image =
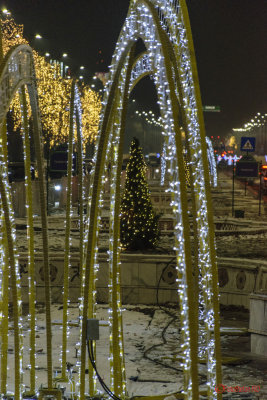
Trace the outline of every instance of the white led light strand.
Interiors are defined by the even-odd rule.
[[[208,150],[208,157],[210,169],[211,180],[211,184],[215,187],[217,187],[217,172],[216,163],[213,146],[212,147],[212,142],[209,137],[206,137],[206,141]]]

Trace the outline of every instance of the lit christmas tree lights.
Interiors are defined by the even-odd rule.
[[[130,159],[127,165],[126,172],[126,179],[124,192],[121,205],[121,242],[123,247],[130,250],[140,250],[154,248],[159,237],[158,219],[153,210],[148,186],[145,175],[146,167],[141,149],[139,146],[139,142],[135,137],[131,144],[130,153]]]

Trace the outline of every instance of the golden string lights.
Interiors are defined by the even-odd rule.
[[[45,58],[41,56],[35,51],[33,51],[36,72],[37,86],[44,139],[51,147],[58,144],[67,142],[69,125],[69,109],[71,86],[71,81],[62,77],[60,73],[60,66],[55,63],[50,64]],[[84,146],[88,143],[94,142],[97,134],[101,107],[101,100],[97,93],[85,85],[80,85],[80,89],[82,102],[82,118]],[[23,35],[23,25],[17,25],[12,17],[2,18],[3,46],[3,53],[6,54],[10,48],[19,44],[29,44]],[[15,129],[21,127],[21,120],[19,95],[16,95],[11,106]],[[29,117],[31,116],[31,109],[29,105],[29,99],[27,95],[27,101]]]

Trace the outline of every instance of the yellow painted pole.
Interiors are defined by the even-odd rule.
[[[1,347],[1,393],[6,395],[7,385],[7,378],[8,356],[8,315],[9,293],[9,264],[8,243],[6,233],[5,221],[3,213],[2,209],[2,216],[1,220],[2,224],[1,228],[2,232],[2,241],[4,249],[4,263],[2,273],[2,299],[1,310],[2,314],[1,325],[1,336],[2,340]],[[1,158],[5,168],[7,168],[7,141],[6,120],[4,120],[1,131],[1,135],[2,149]],[[1,209],[3,206],[2,201],[1,203]]]
[[[198,369],[198,324],[197,313],[198,307],[193,289],[193,273],[190,238],[190,224],[188,214],[188,204],[186,182],[186,177],[183,159],[183,150],[179,120],[181,117],[179,114],[178,100],[175,93],[175,84],[173,78],[172,65],[170,57],[170,48],[166,40],[165,33],[162,28],[158,16],[157,12],[150,0],[143,0],[150,10],[161,42],[167,78],[170,90],[170,97],[172,110],[172,114],[174,117],[174,125],[176,149],[180,186],[180,196],[183,226],[184,246],[184,252],[186,268],[186,276],[187,286],[186,293],[183,295],[187,296],[188,306],[188,315],[190,338],[189,348],[190,352],[190,373],[192,392],[192,399],[197,400],[199,396]],[[185,391],[188,391],[188,380],[185,384]]]
[[[3,210],[5,223],[5,227],[8,245],[8,253],[10,272],[12,293],[13,307],[14,334],[14,368],[15,380],[14,384],[15,388],[15,392],[14,394],[15,400],[20,400],[21,394],[21,381],[20,377],[21,375],[20,340],[19,313],[17,281],[14,250],[14,246],[12,236],[12,232],[11,219],[9,210],[10,206],[7,199],[6,190],[1,173],[0,175],[0,193],[2,201]]]
[[[0,178],[0,184],[1,200],[3,211],[3,226],[4,234],[3,243],[6,251],[5,258],[5,264],[3,270],[3,279],[2,283],[3,287],[2,319],[1,330],[2,342],[1,353],[1,393],[6,395],[7,385],[7,361],[8,339],[8,308],[9,298],[8,294],[9,288],[9,266],[10,268],[13,304],[14,334],[15,370],[15,398],[16,400],[20,398],[21,386],[20,375],[21,353],[20,335],[19,320],[20,308],[18,304],[19,296],[17,289],[17,283],[15,260],[12,233],[12,227],[10,221],[10,216],[8,208],[8,202],[5,190],[6,189],[1,175]],[[2,159],[4,172],[7,172],[7,139],[6,120],[4,120],[1,131],[2,151],[1,157]],[[3,53],[2,32],[1,19],[0,22],[0,65],[3,61],[4,56]]]
[[[36,329],[35,330],[36,319],[35,304],[36,300],[35,287],[35,273],[34,250],[34,238],[33,215],[32,185],[31,176],[31,169],[30,146],[29,129],[28,125],[27,110],[25,87],[23,86],[20,92],[22,107],[23,135],[25,158],[26,201],[27,207],[27,230],[28,252],[29,280],[29,304],[30,326],[30,393],[35,395],[35,383],[36,379],[35,372],[36,366],[35,368],[36,345],[35,341]]]
[[[97,271],[98,272],[96,265],[97,250],[95,247],[93,267],[90,271],[89,285],[88,302],[88,318],[95,318],[96,290]],[[88,371],[89,393],[90,396],[94,396],[96,393],[96,377],[95,372],[92,366],[90,361],[88,360]],[[114,109],[116,109],[116,95],[114,95],[110,116],[107,127],[107,132],[111,132],[114,119]],[[100,183],[100,191],[102,190],[104,182],[103,178]],[[93,348],[94,353],[96,356],[96,345],[94,341]],[[106,155],[108,159],[112,158],[110,153]],[[106,162],[104,164],[104,168],[107,167]],[[97,225],[97,231],[98,229],[98,223]],[[97,206],[99,207],[100,202]],[[100,196],[99,199],[100,201]]]
[[[207,213],[209,232],[209,245],[211,262],[212,282],[213,297],[214,317],[215,356],[216,358],[216,384],[218,385],[222,383],[221,359],[220,332],[219,305],[218,272],[216,258],[215,237],[212,200],[210,188],[210,182],[208,164],[205,135],[205,128],[202,108],[202,104],[199,83],[196,61],[193,42],[191,29],[188,12],[185,0],[180,0],[180,3],[188,39],[188,44],[190,51],[192,70],[198,114],[198,118],[200,126],[201,146],[203,161],[204,176],[206,192],[207,209]],[[217,397],[218,400],[222,400],[222,394],[218,392]]]
[[[65,241],[64,256],[64,269],[63,292],[63,317],[62,340],[62,364],[61,366],[62,370],[62,374],[61,378],[63,381],[67,381],[67,337],[68,313],[69,282],[70,252],[70,233],[71,215],[70,217],[71,209],[72,187],[72,173],[73,159],[72,161],[73,149],[74,125],[74,101],[75,81],[73,80],[71,88],[70,111],[69,133],[68,144],[68,156],[67,179],[67,189],[66,212]]]
[[[1,347],[1,393],[5,396],[7,389],[7,371],[8,349],[8,315],[9,293],[9,260],[7,239],[5,233],[4,219],[2,215],[1,221],[1,225],[2,241],[4,252],[3,259],[4,257],[4,262],[2,270],[2,300],[1,309],[2,313],[1,324],[1,336],[2,340]],[[2,209],[2,203],[1,206]]]
[[[52,389],[53,385],[52,378],[52,340],[51,317],[51,298],[50,277],[50,273],[48,245],[48,233],[47,212],[45,191],[44,170],[43,154],[42,151],[43,150],[41,138],[41,130],[38,106],[36,89],[32,85],[28,85],[28,91],[29,91],[33,120],[33,133],[34,141],[38,172],[39,186],[42,231],[43,251],[44,273],[45,295],[45,304],[46,308],[45,312],[46,318],[46,338],[47,360],[47,379],[48,389]]]
[[[8,293],[9,289],[9,274],[8,247],[7,238],[5,234],[5,224],[4,215],[2,215],[2,241],[5,253],[4,256],[4,263],[2,273],[2,298],[1,311],[2,315],[1,324],[1,336],[2,340],[1,347],[1,393],[6,395],[7,385],[7,375],[8,343],[8,309],[9,297]],[[1,130],[1,142],[2,150],[1,155],[2,161],[7,169],[7,140],[6,121],[4,118],[3,124]],[[0,21],[0,65],[3,61],[3,54],[2,33],[2,29],[1,18]]]
[[[199,277],[200,272],[199,265],[199,233],[197,219],[198,221],[196,201],[196,197],[194,185],[194,181],[192,167],[192,149],[190,148],[188,126],[189,122],[185,112],[185,105],[183,100],[184,96],[183,85],[182,87],[181,81],[180,74],[179,76],[180,66],[179,61],[176,59],[173,47],[168,36],[164,30],[165,37],[170,53],[170,58],[172,63],[175,76],[175,83],[178,89],[178,93],[179,105],[178,103],[179,110],[179,114],[181,117],[182,127],[185,133],[185,147],[187,152],[189,175],[189,180],[191,199],[191,211],[193,219],[193,224],[192,222],[193,229],[194,247],[193,272],[194,288],[195,302],[198,303],[199,295]]]
[[[199,87],[193,44],[192,40],[190,24],[185,3],[182,6],[188,34],[190,36],[189,41],[191,63],[193,64],[193,78],[196,95],[198,117],[201,121],[200,125],[201,141],[203,158],[204,158],[203,162],[205,165],[204,171],[205,179],[205,192],[209,198],[210,194],[210,181],[206,151],[205,130],[202,110],[202,106]],[[214,340],[217,341],[216,370],[216,379],[218,383],[221,378],[221,363],[220,348],[220,338],[219,331],[217,328],[217,339]],[[215,326],[217,321],[217,327],[218,329],[219,316],[216,310],[216,304],[217,300],[210,301],[207,297],[205,291],[202,292],[203,300],[207,309],[212,308],[214,312]],[[179,67],[179,60],[175,58],[173,49],[170,45],[171,53],[171,59],[174,65],[174,70],[179,94],[183,92],[183,88],[180,84],[178,73]],[[213,227],[213,223],[211,223],[211,232],[209,228],[209,238],[212,242],[206,243],[209,249],[211,257],[211,260],[215,250],[213,236],[214,238]],[[213,272],[215,266],[215,272],[212,273],[213,284],[212,290],[216,297],[218,296],[214,292],[214,284],[217,289],[219,284],[215,282],[217,281],[216,275],[217,271],[216,260],[211,262]],[[183,120],[186,122],[183,127],[187,126],[187,119],[183,107],[181,108]],[[199,276],[198,271],[201,266],[201,264],[197,270],[196,260],[194,260],[195,266],[195,277]],[[210,339],[210,331],[206,330],[207,336],[206,338],[207,344]],[[186,145],[189,150],[188,134],[186,129]],[[212,386],[209,390],[209,398],[214,395]],[[199,244],[195,242],[194,245],[194,254],[197,254],[196,250]],[[212,217],[212,212],[208,210],[208,219]],[[195,278],[196,293],[198,290],[198,286]],[[192,211],[193,215],[195,214],[194,209],[194,204],[193,203]],[[194,217],[193,219],[193,224],[197,225]],[[207,271],[202,271],[203,277],[206,272]],[[195,233],[197,227],[193,227]],[[202,252],[206,251],[206,249],[202,248]],[[221,398],[221,394],[218,394],[218,398]],[[168,36],[165,37],[169,40]]]
[[[120,72],[129,49],[125,48],[124,53],[118,65],[111,87],[108,99],[103,118],[101,129],[95,168],[95,172],[92,191],[92,197],[90,210],[89,227],[88,240],[85,263],[84,292],[82,314],[81,354],[80,381],[80,399],[84,400],[85,396],[85,376],[86,354],[86,330],[89,302],[89,296],[93,295],[89,291],[89,290],[91,284],[92,274],[91,270],[93,269],[95,257],[97,232],[99,211],[99,205],[101,182],[104,169],[108,139],[108,134],[110,131],[111,119],[110,117],[114,98],[119,80]]]
[[[83,167],[83,157],[82,134],[82,130],[80,118],[78,109],[75,113],[76,118],[77,138],[77,143],[78,165],[78,188],[79,210],[80,208],[79,219],[80,240],[79,247],[79,268],[80,278],[82,275],[83,259],[84,249],[83,251],[84,243],[84,209],[83,198],[84,190]],[[82,284],[82,278],[81,281]]]
[[[123,350],[123,333],[121,309],[120,273],[121,274],[119,262],[120,225],[120,220],[119,216],[120,212],[121,194],[121,176],[123,157],[123,151],[125,131],[129,94],[129,90],[131,75],[134,60],[135,44],[131,49],[126,73],[121,116],[120,127],[119,144],[117,152],[117,162],[115,182],[115,197],[114,214],[113,237],[112,255],[111,284],[111,297],[112,319],[112,339],[111,348],[112,352],[113,374],[114,381],[113,385],[113,389],[116,396],[125,396],[126,384],[124,377],[125,368]]]

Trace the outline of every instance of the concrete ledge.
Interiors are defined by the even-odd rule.
[[[175,256],[166,254],[138,254],[122,253],[121,258],[121,280],[122,302],[126,304],[151,304],[171,302],[178,302],[178,298],[175,265]],[[251,260],[219,258],[218,263],[220,291],[220,304],[243,306],[249,309],[250,305],[249,296],[254,291],[260,292],[267,289],[267,262],[260,260]],[[53,302],[62,302],[64,253],[50,253],[51,281],[51,293]],[[97,287],[97,301],[101,303],[107,303],[109,299],[109,271],[106,253],[98,253],[99,269]],[[77,302],[80,295],[79,253],[71,254],[70,265],[69,298],[70,302]],[[36,281],[36,302],[44,302],[44,282],[42,254],[37,253],[35,257]],[[22,299],[24,303],[28,303],[28,255],[24,253],[19,256],[19,265],[22,289]]]
[[[251,352],[262,355],[267,356],[267,294],[259,293],[254,293],[250,295],[250,311],[249,332],[251,332]]]

